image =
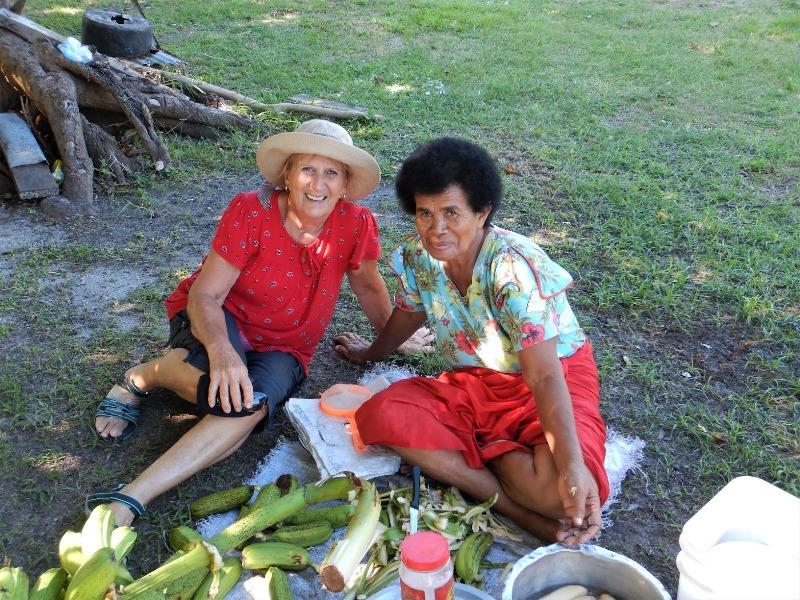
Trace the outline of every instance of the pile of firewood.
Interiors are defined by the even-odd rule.
[[[100,169],[122,184],[131,173],[142,167],[141,158],[149,156],[148,167],[160,171],[168,166],[171,158],[157,130],[173,131],[199,138],[217,138],[221,132],[252,127],[255,122],[235,111],[224,99],[247,106],[251,110],[292,110],[330,117],[351,118],[368,118],[364,110],[301,96],[294,98],[297,103],[267,105],[228,90],[196,81],[181,75],[147,67],[94,52],[90,63],[84,64],[67,59],[56,46],[64,40],[62,36],[9,9],[8,3],[0,0],[0,113],[15,113],[24,119],[47,160],[42,164],[49,172],[56,160],[60,160],[64,172],[59,194],[45,198],[41,205],[55,213],[87,213],[91,211],[95,173]],[[22,179],[0,152],[0,180],[14,181],[20,198],[53,195],[52,183],[33,185],[27,195],[20,187]],[[166,85],[167,81],[188,85],[200,93],[199,102]],[[131,144],[131,132],[139,142]]]

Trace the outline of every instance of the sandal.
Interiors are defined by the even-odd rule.
[[[125,420],[128,424],[121,434],[115,437],[106,437],[98,436],[102,440],[107,442],[124,441],[131,437],[134,433],[136,429],[139,415],[139,407],[106,396],[100,403],[95,413],[95,418],[102,416],[118,418]],[[142,390],[129,378],[125,378],[124,383],[119,385],[125,388],[128,392],[141,401],[147,399],[151,394]]]
[[[85,510],[87,515],[95,505],[116,502],[126,505],[136,517],[140,517],[144,514],[145,510],[144,506],[137,500],[131,496],[120,491],[126,484],[123,483],[118,485],[114,490],[107,492],[99,492],[87,495],[85,502]]]

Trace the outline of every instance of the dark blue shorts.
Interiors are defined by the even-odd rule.
[[[278,406],[297,391],[305,378],[305,372],[299,360],[290,354],[280,351],[271,351],[263,352],[251,351],[245,352],[241,343],[238,326],[230,311],[224,310],[229,341],[247,367],[254,391],[265,393],[268,409],[267,423],[271,423]],[[252,413],[245,411],[224,413],[217,403],[213,408],[208,406],[208,392],[210,364],[207,353],[202,343],[192,335],[189,318],[186,311],[181,311],[170,320],[170,334],[168,346],[174,348],[184,348],[189,351],[184,361],[205,373],[198,384],[197,408],[201,413],[227,417],[243,417]],[[256,427],[254,432],[264,431],[265,423],[263,419]]]

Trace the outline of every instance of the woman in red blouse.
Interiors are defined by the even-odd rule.
[[[222,216],[208,254],[197,271],[182,281],[165,302],[170,325],[170,351],[158,359],[132,367],[99,405],[95,425],[98,435],[105,440],[124,440],[135,431],[139,404],[153,389],[164,388],[195,404],[205,417],[131,483],[113,491],[90,495],[91,503],[109,502],[119,525],[130,523],[152,499],[234,452],[254,430],[263,429],[264,421],[304,380],[313,353],[333,313],[344,274],[374,328],[381,331],[392,311],[387,289],[377,269],[380,248],[377,225],[369,209],[351,202],[370,195],[380,181],[380,169],[372,156],[353,145],[351,137],[341,126],[315,118],[300,125],[295,131],[271,136],[260,145],[256,161],[267,182],[260,190],[237,194]],[[408,347],[423,346],[429,333],[422,331]]]

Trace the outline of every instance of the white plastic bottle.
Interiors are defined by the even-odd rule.
[[[448,542],[441,534],[431,531],[421,531],[408,536],[400,543],[400,556],[401,560],[399,571],[402,600],[454,600],[453,564],[450,558]]]

